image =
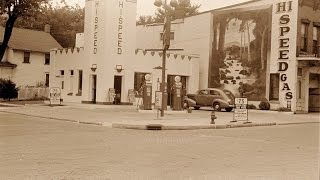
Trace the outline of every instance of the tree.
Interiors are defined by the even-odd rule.
[[[0,63],[5,53],[5,52],[12,33],[13,28],[16,21],[19,17],[29,17],[33,16],[36,12],[40,10],[40,8],[43,4],[48,2],[48,0],[1,0],[0,3],[0,15],[6,15],[7,19],[5,25],[5,30],[3,40],[1,45],[0,46]]]
[[[175,19],[183,18],[185,17],[197,14],[200,12],[198,11],[201,5],[195,4],[191,4],[190,0],[179,0],[176,2],[178,2],[177,6],[170,12],[174,20]],[[140,25],[154,23],[162,23],[164,22],[165,10],[162,8],[158,8],[156,11],[154,16],[140,16],[138,22],[137,20],[137,25]]]
[[[38,30],[42,31],[45,25],[47,24],[51,25],[51,29],[50,34],[58,41],[61,46],[66,48],[75,46],[75,39],[76,33],[80,33],[84,31],[84,9],[77,5],[75,6],[70,6],[63,0],[60,5],[53,6],[52,4],[47,4],[46,6],[42,6],[40,11],[37,12],[34,16],[30,17],[23,17],[17,20],[15,26],[21,28],[29,29]]]

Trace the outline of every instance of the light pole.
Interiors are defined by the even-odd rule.
[[[177,1],[175,0],[171,0],[170,5],[171,6],[167,5],[167,0],[164,0],[164,2],[161,0],[155,0],[154,5],[158,7],[163,7],[165,11],[164,14],[164,18],[163,37],[163,47],[162,66],[162,72],[161,91],[162,96],[161,111],[161,117],[164,117],[164,110],[166,105],[165,102],[166,102],[165,97],[165,81],[166,73],[165,75],[166,65],[166,53],[170,46],[171,26],[171,18],[173,10],[177,5]]]

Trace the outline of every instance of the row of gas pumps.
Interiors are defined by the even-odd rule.
[[[177,76],[173,79],[175,80],[174,84],[170,87],[169,101],[171,109],[174,111],[181,111],[183,110],[183,106],[184,96],[186,95],[186,91],[183,87],[181,81],[181,76]],[[151,77],[148,73],[145,77],[145,81],[141,88],[142,88],[142,92],[143,106],[142,104],[143,110],[152,110],[152,88]],[[165,99],[166,104],[168,104],[168,91],[167,82],[165,85],[165,91],[164,96],[160,97]],[[168,110],[166,105],[164,110]],[[160,86],[162,86],[162,83],[160,83]]]

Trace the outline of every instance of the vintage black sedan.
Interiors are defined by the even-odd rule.
[[[187,94],[184,99],[184,106],[185,108],[194,107],[194,109],[198,110],[202,107],[211,107],[218,111],[219,111],[224,108],[227,112],[233,111],[232,110],[234,106],[234,100],[235,96],[233,95],[231,91],[224,89],[210,88],[206,88],[208,89],[202,89],[197,91],[196,94]]]

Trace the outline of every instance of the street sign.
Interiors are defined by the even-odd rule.
[[[53,87],[51,88],[50,89],[50,105],[60,105],[61,103],[61,89],[57,87]]]
[[[160,91],[156,91],[155,94],[155,107],[156,109],[160,109],[162,106],[161,107],[162,103],[162,92]]]
[[[235,98],[235,106],[234,117],[234,121],[248,121],[248,110],[247,108],[248,102],[247,98]]]

